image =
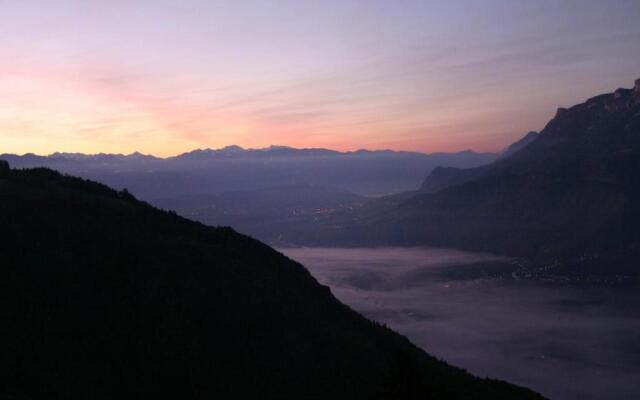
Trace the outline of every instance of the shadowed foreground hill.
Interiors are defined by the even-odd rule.
[[[1,280],[0,361],[3,369],[0,379],[0,398],[22,399],[207,398],[346,398],[520,399],[539,398],[533,392],[496,381],[477,379],[428,355],[392,331],[367,320],[339,302],[301,266],[259,242],[224,228],[211,228],[156,209],[139,202],[125,192],[117,192],[99,184],[64,176],[47,169],[17,171],[0,168]]]

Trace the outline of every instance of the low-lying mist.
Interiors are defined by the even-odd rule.
[[[289,248],[280,250],[304,265],[322,283],[329,286],[339,299],[370,318],[386,324],[432,354],[477,375],[497,378],[530,387],[553,399],[621,399],[640,398],[640,293],[631,288],[593,287],[572,287],[518,280],[511,274],[515,267],[507,258],[443,249],[413,248],[344,249],[324,248]]]

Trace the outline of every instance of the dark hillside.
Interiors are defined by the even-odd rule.
[[[424,353],[398,334],[365,319],[337,301],[326,288],[318,284],[303,267],[261,243],[226,228],[211,228],[159,210],[100,184],[64,176],[47,169],[11,170],[0,167],[0,250],[2,254],[0,349],[0,399],[110,399],[195,398],[414,399],[516,399],[539,398],[534,393],[501,382],[477,379]]]

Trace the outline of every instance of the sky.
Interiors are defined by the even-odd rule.
[[[0,0],[0,153],[104,152],[121,153],[142,152],[166,157],[198,148],[216,148],[232,145],[254,148],[278,145],[333,148],[338,150],[389,149],[429,152],[466,150],[497,151],[531,130],[541,130],[559,107],[566,107],[620,87],[632,87],[640,72],[640,1],[563,0],[383,1],[372,0],[272,1],[56,0]]]

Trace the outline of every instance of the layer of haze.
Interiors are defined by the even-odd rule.
[[[636,1],[433,1],[171,1],[4,1],[0,3],[0,152],[47,154],[56,151],[129,153],[137,150],[158,155],[171,155],[192,149],[236,144],[251,148],[282,144],[299,147],[327,147],[341,150],[386,148],[424,151],[497,150],[529,130],[541,129],[558,106],[568,106],[616,86],[630,87],[640,72],[640,2]]]
[[[502,379],[531,388],[554,400],[619,400],[640,398],[640,348],[638,338],[640,326],[640,293],[634,288],[599,286],[571,286],[513,279],[511,265],[496,257],[453,250],[421,248],[336,249],[326,248],[297,248],[281,250],[288,256],[302,263],[322,283],[329,286],[339,299],[370,318],[387,324],[433,355],[478,375]]]

